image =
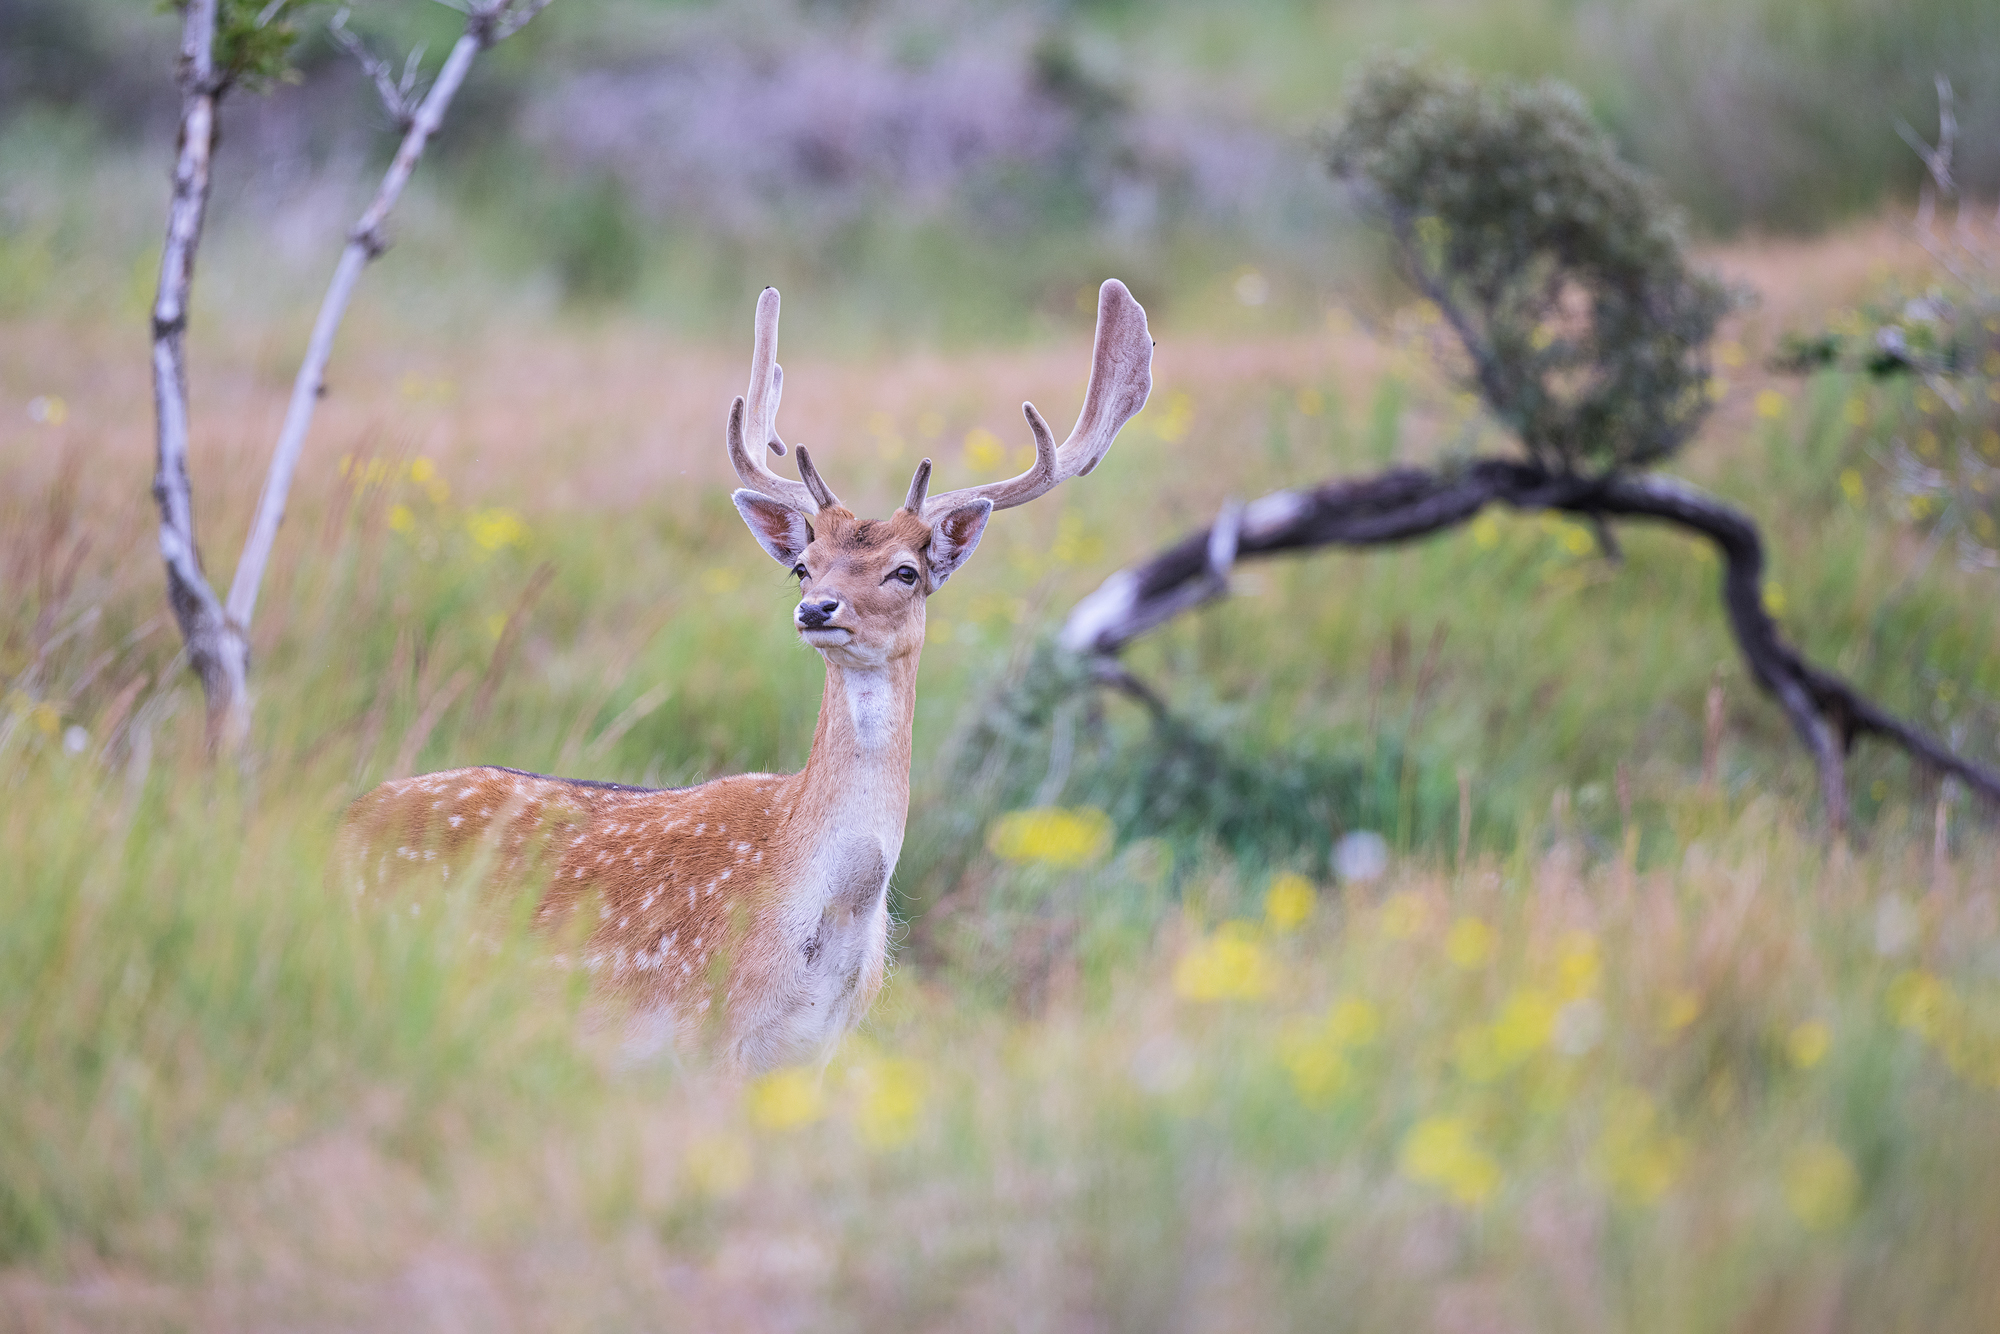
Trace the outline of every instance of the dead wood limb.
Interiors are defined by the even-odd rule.
[[[1741,511],[1679,480],[1654,474],[1591,479],[1552,471],[1537,464],[1487,458],[1448,472],[1401,467],[1369,478],[1333,481],[1308,491],[1272,493],[1244,507],[1233,546],[1237,560],[1330,546],[1365,547],[1412,541],[1468,522],[1490,503],[1522,510],[1559,510],[1595,522],[1622,519],[1661,522],[1701,535],[1713,544],[1723,559],[1721,595],[1732,633],[1757,685],[1776,698],[1817,765],[1829,826],[1844,829],[1848,810],[1843,757],[1861,735],[1879,736],[1994,802],[2000,802],[2000,771],[1957,755],[1943,742],[1888,712],[1841,678],[1813,665],[1782,634],[1763,603],[1764,551],[1756,524]],[[1060,635],[1062,645],[1094,662],[1092,677],[1130,692],[1131,675],[1109,661],[1133,639],[1178,613],[1226,591],[1214,577],[1210,553],[1213,530],[1201,530],[1135,566],[1119,571],[1074,608]]]
[[[185,342],[194,266],[209,197],[218,103],[227,86],[214,61],[218,0],[186,0],[177,74],[182,106],[167,230],[151,323],[157,442],[153,493],[161,518],[159,539],[170,603],[206,701],[210,744],[225,751],[237,748],[249,735],[248,628],[338,327],[362,268],[386,247],[382,226],[477,54],[518,31],[550,0],[484,0],[468,9],[465,30],[427,94],[410,112],[402,143],[371,205],[352,230],[319,314],[226,602],[215,594],[198,552],[187,460],[191,432]],[[399,86],[363,61],[379,90],[407,98],[414,87],[414,62]]]

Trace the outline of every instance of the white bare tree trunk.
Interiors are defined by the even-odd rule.
[[[248,628],[318,398],[337,332],[362,270],[387,247],[383,226],[479,52],[521,30],[550,0],[487,0],[468,9],[466,26],[429,91],[417,107],[389,106],[406,133],[375,197],[349,234],[313,330],[226,604],[209,583],[196,544],[187,461],[190,432],[185,343],[194,262],[208,200],[217,106],[224,84],[215,67],[214,46],[219,0],[187,0],[178,70],[183,109],[169,220],[153,320],[153,352],[158,448],[153,492],[161,514],[160,547],[167,574],[169,599],[182,633],[189,664],[200,680],[207,706],[210,742],[219,749],[234,750],[247,738],[250,718]]]
[[[153,494],[160,512],[159,545],[167,576],[169,601],[181,630],[190,666],[200,680],[207,704],[211,743],[233,747],[248,732],[247,643],[241,623],[232,623],[206,577],[197,546],[187,465],[190,430],[185,343],[194,261],[204,223],[220,88],[212,58],[218,0],[190,0],[185,11],[179,61],[182,112],[168,223],[152,325],[157,448]]]

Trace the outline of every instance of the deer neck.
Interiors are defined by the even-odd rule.
[[[845,660],[845,654],[826,653],[826,683],[810,756],[801,775],[797,811],[806,826],[800,831],[810,850],[837,845],[856,835],[880,840],[890,866],[899,852],[907,819],[912,736],[919,649],[879,662]]]

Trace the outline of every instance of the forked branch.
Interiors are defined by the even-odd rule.
[[[427,93],[413,102],[417,62],[413,55],[399,83],[345,28],[344,13],[334,21],[334,37],[358,56],[405,135],[369,207],[350,231],[309,340],[249,533],[225,602],[212,589],[197,551],[186,462],[190,434],[185,349],[188,300],[209,190],[217,103],[225,87],[214,66],[218,0],[188,0],[184,13],[179,70],[183,110],[169,221],[152,321],[157,443],[154,496],[161,515],[160,543],[170,600],[206,700],[212,742],[232,747],[248,734],[248,626],[324,379],[337,331],[361,272],[388,245],[382,228],[479,52],[520,30],[549,0],[483,0],[468,9],[464,30]]]

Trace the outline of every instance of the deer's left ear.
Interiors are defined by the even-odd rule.
[[[983,498],[964,503],[940,514],[932,523],[928,558],[932,591],[936,591],[971,554],[978,544],[993,509],[992,501]]]

